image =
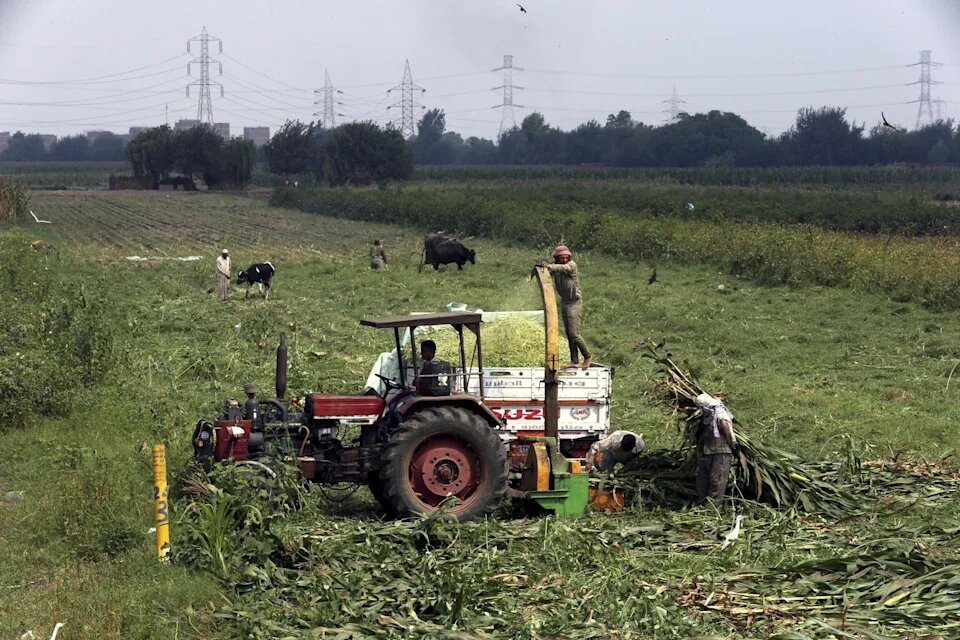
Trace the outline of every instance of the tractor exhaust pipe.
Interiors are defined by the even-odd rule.
[[[285,338],[285,334],[281,333],[280,341],[277,352],[275,384],[276,398],[283,401],[287,386],[287,347]]]

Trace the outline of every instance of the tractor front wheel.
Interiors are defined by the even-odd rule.
[[[508,470],[504,448],[496,432],[478,415],[466,409],[455,407],[435,407],[419,411],[406,418],[392,435],[385,449],[380,477],[384,499],[393,513],[401,516],[435,511],[448,496],[455,496],[459,501],[445,512],[457,521],[468,521],[493,512],[500,504],[506,491]]]

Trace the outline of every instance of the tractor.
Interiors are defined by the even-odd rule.
[[[559,513],[580,512],[586,505],[586,476],[577,464],[564,460],[558,445],[558,410],[557,327],[555,302],[548,274],[537,275],[544,294],[547,353],[544,384],[545,438],[530,438],[527,467],[517,489],[509,489],[510,464],[500,434],[508,432],[504,420],[485,403],[484,392],[480,312],[453,311],[360,320],[362,325],[378,329],[392,329],[398,357],[404,353],[400,332],[409,332],[408,355],[400,357],[397,379],[375,374],[383,384],[357,395],[305,394],[301,408],[286,400],[287,349],[283,335],[278,348],[274,398],[258,398],[255,383],[243,386],[247,398],[242,405],[235,398],[227,401],[219,418],[198,420],[193,435],[194,459],[203,464],[228,460],[263,465],[259,459],[295,458],[303,479],[324,484],[366,484],[389,515],[400,517],[437,511],[443,501],[446,516],[464,522],[494,512],[509,491],[513,497],[537,499]],[[418,371],[416,327],[451,326],[459,337],[459,367],[450,367],[442,395],[417,394],[408,373]],[[475,335],[475,369],[468,367],[464,340],[466,330]],[[573,493],[582,494],[576,505],[564,504]],[[582,491],[568,491],[571,480],[582,485]]]
[[[400,382],[380,375],[385,390],[382,395],[372,392],[356,395],[305,394],[301,411],[295,413],[284,399],[286,388],[286,346],[283,338],[277,351],[276,398],[257,398],[257,385],[245,385],[246,400],[242,406],[235,400],[228,400],[222,415],[212,422],[201,418],[194,431],[193,444],[197,461],[250,460],[276,455],[295,456],[303,479],[325,484],[360,483],[368,485],[373,495],[389,514],[400,516],[434,511],[450,495],[457,497],[446,513],[459,520],[471,520],[497,509],[507,489],[506,452],[496,431],[504,424],[484,403],[482,398],[456,391],[468,387],[468,380],[452,380],[450,395],[434,396],[417,395],[406,376],[406,367],[400,367]],[[475,334],[479,369],[474,375],[482,376],[480,313],[441,312],[426,314],[361,320],[361,326],[393,330],[397,353],[401,353],[401,330],[423,326],[450,325],[458,332],[460,367],[450,378],[470,376],[464,346],[464,329]],[[359,425],[359,440],[348,444],[340,440],[345,425]],[[411,365],[417,370],[416,340],[410,340]]]

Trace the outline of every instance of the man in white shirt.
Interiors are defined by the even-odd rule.
[[[221,255],[216,260],[216,270],[217,294],[220,300],[226,300],[229,295],[229,288],[231,273],[229,253],[227,249],[223,249]]]

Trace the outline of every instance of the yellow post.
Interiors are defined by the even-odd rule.
[[[166,559],[170,551],[169,536],[169,510],[165,450],[165,445],[157,444],[152,446],[152,464],[154,487],[154,506],[156,529],[156,545],[158,556],[161,560]]]

